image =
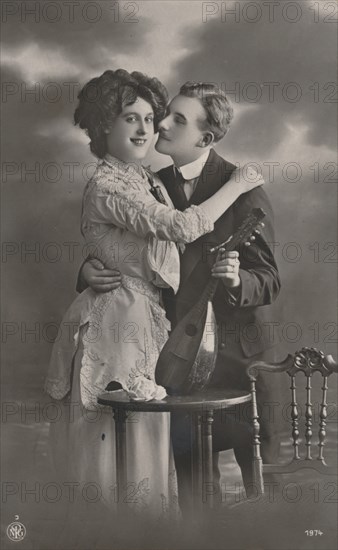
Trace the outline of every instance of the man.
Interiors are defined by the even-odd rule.
[[[219,336],[219,348],[216,366],[211,382],[211,386],[249,389],[249,384],[245,371],[247,365],[253,360],[267,358],[267,351],[275,343],[269,331],[269,306],[279,294],[280,281],[276,265],[269,244],[274,241],[272,209],[263,188],[256,188],[240,197],[215,224],[213,232],[188,245],[181,257],[181,278],[180,287],[177,294],[166,292],[164,297],[167,313],[173,326],[187,313],[197,300],[210,277],[210,272],[221,281],[213,301]],[[192,204],[199,204],[214,194],[229,178],[236,167],[219,156],[212,148],[228,131],[233,115],[232,109],[224,93],[214,84],[187,82],[170,103],[166,117],[159,125],[159,137],[156,146],[157,151],[171,156],[174,164],[159,171],[158,175],[164,184],[176,208],[183,210]],[[233,448],[242,473],[244,484],[248,495],[252,493],[252,445],[248,414],[244,415],[245,410],[238,408],[232,421],[221,415],[216,415],[213,426],[214,459],[215,479],[220,478],[217,466],[218,451]],[[230,252],[212,267],[211,258],[204,254],[210,246],[222,242],[235,231],[249,212],[257,206],[266,212],[265,226],[258,235],[250,252],[245,248]],[[187,507],[191,487],[190,472],[190,435],[188,419],[181,414],[172,415],[172,432],[179,487],[180,502],[183,508]],[[107,291],[119,285],[119,275],[104,269],[97,269],[88,261],[82,268],[82,277],[95,291]],[[261,427],[263,460],[269,462],[276,461],[279,447],[278,428],[263,412]],[[262,380],[258,386],[258,399],[261,404],[268,403],[272,400],[272,390],[268,380]]]

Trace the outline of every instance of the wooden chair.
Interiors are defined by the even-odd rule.
[[[281,363],[271,364],[259,361],[253,363],[246,369],[251,382],[254,457],[253,458],[253,473],[254,481],[258,494],[264,494],[264,487],[263,474],[268,473],[292,473],[300,469],[311,468],[322,474],[336,475],[336,470],[327,465],[324,458],[324,447],[326,436],[327,402],[328,378],[331,374],[338,372],[338,365],[331,355],[326,355],[314,348],[303,348],[294,355],[290,355]],[[260,451],[260,427],[256,396],[256,382],[260,371],[266,371],[270,373],[279,373],[286,372],[291,378],[291,413],[293,456],[290,463],[263,464]],[[311,452],[313,420],[311,397],[311,382],[312,376],[317,370],[322,376],[322,393],[319,416],[318,439],[319,452],[317,457],[313,458]],[[306,378],[305,429],[305,455],[303,459],[299,454],[300,439],[299,424],[299,415],[296,392],[296,377],[297,373],[303,373]]]

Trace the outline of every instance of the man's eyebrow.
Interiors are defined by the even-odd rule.
[[[180,117],[186,121],[187,119],[183,114],[179,112],[175,112],[174,114],[175,116],[179,116]]]

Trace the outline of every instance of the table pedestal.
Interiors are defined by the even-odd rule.
[[[194,512],[198,511],[203,507],[209,509],[213,508],[213,495],[214,491],[213,482],[212,437],[212,427],[214,410],[231,408],[251,400],[251,394],[238,390],[206,391],[202,393],[188,396],[169,396],[160,401],[143,402],[130,400],[128,394],[121,390],[102,394],[98,399],[98,404],[112,407],[115,423],[116,459],[118,498],[119,506],[124,505],[126,501],[125,496],[128,482],[127,475],[126,421],[128,411],[151,412],[165,412],[182,411],[190,413],[191,421],[192,460],[191,471],[193,494],[193,504]]]

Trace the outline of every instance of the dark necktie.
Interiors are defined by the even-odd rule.
[[[177,204],[175,200],[175,206],[180,209],[185,209],[189,204],[183,187],[186,182],[181,173],[176,169],[174,170],[175,182],[175,188],[177,199]]]

